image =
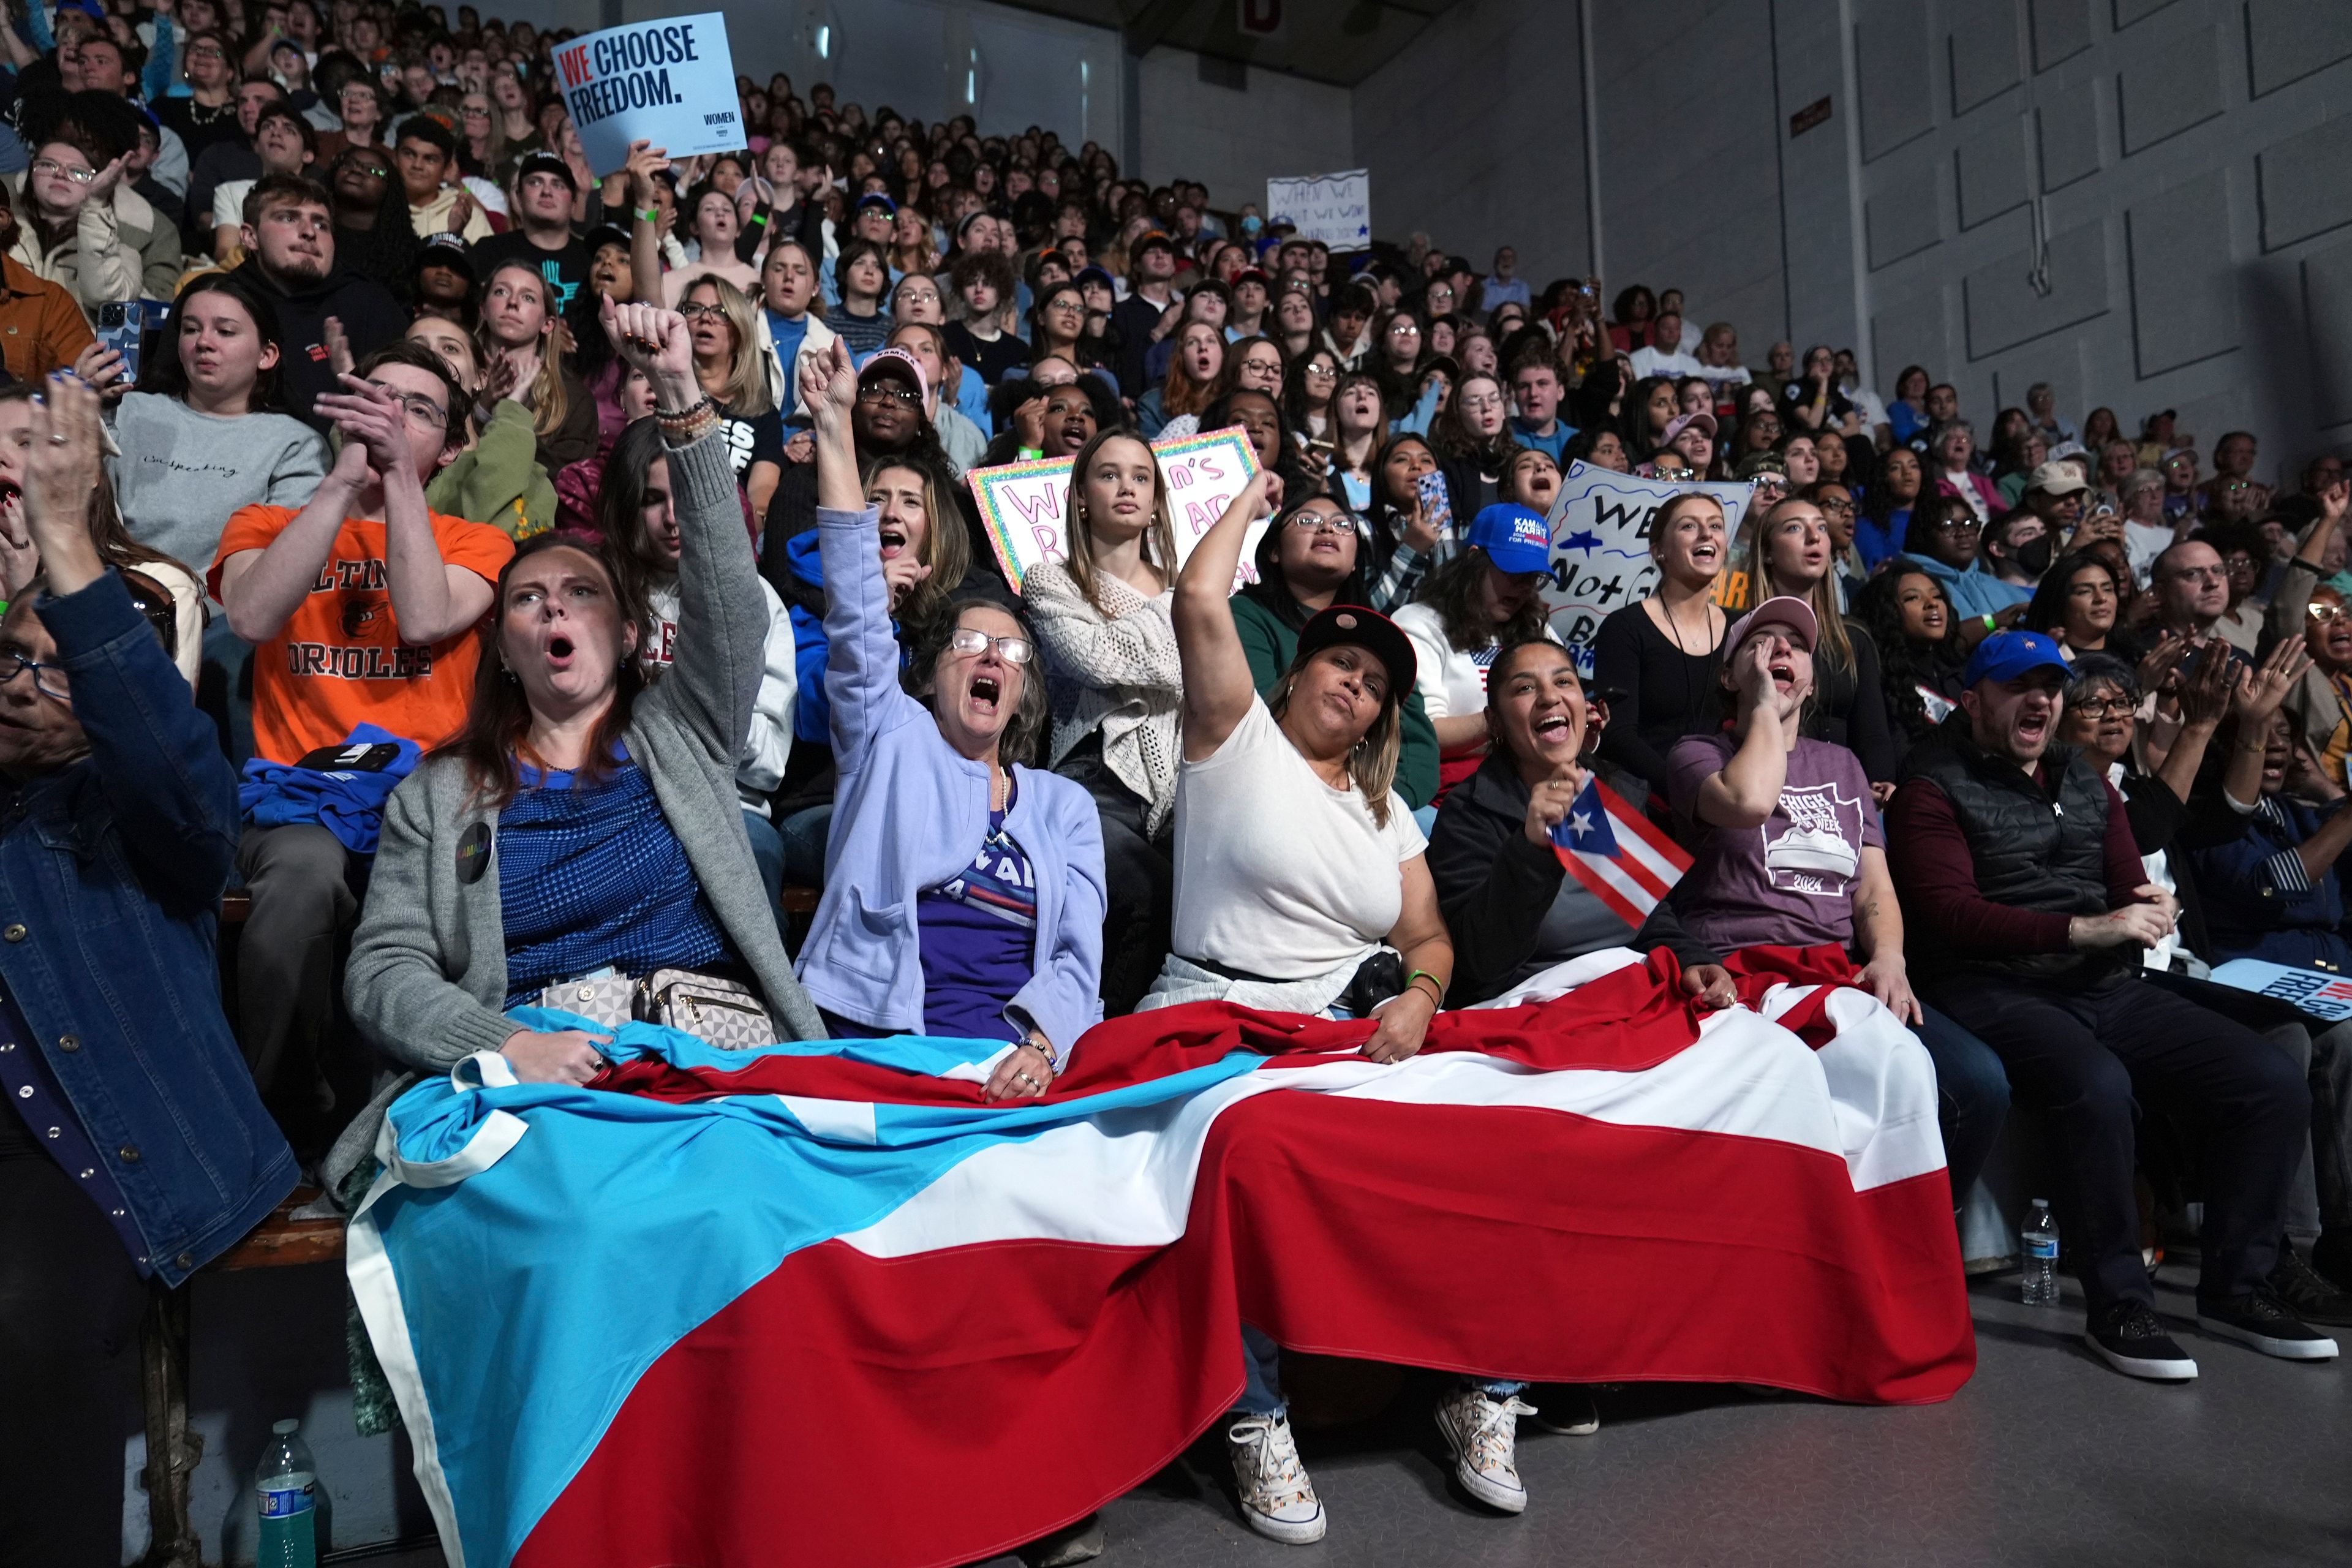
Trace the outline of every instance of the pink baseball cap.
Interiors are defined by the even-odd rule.
[[[920,396],[928,400],[929,389],[920,363],[905,348],[891,346],[878,351],[859,369],[858,377],[860,384],[875,374],[898,374],[910,380]]]

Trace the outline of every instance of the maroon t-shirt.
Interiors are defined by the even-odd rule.
[[[1738,830],[1711,827],[1696,818],[1696,803],[1705,780],[1722,770],[1738,750],[1732,735],[1720,733],[1684,737],[1668,752],[1668,795],[1677,818],[1695,824],[1694,863],[1676,896],[1675,910],[1689,932],[1720,952],[1758,945],[1851,945],[1853,937],[1853,887],[1859,877],[1862,850],[1885,845],[1866,773],[1854,752],[1832,742],[1801,738],[1788,756],[1786,778],[1774,811],[1760,827]]]

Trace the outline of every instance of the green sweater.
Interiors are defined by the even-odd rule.
[[[430,510],[496,526],[520,542],[550,529],[555,521],[558,501],[549,475],[536,458],[537,439],[530,409],[511,398],[500,401],[474,447],[463,452],[438,472],[425,489]]]
[[[1271,691],[1296,658],[1299,634],[1247,594],[1236,594],[1231,601],[1236,626],[1246,654],[1256,689],[1262,696]],[[1409,694],[1403,706],[1402,743],[1394,788],[1416,810],[1431,803],[1439,788],[1439,747],[1433,729],[1417,690]]]

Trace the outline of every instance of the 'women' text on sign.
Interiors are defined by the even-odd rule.
[[[646,140],[676,159],[745,147],[747,133],[738,113],[733,68],[723,14],[709,13],[610,28],[583,37],[558,47],[554,58],[557,79],[591,167],[603,174],[622,168],[631,141]]]

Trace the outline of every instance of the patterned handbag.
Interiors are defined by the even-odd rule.
[[[629,1021],[643,1021],[677,1028],[718,1049],[739,1050],[776,1043],[781,1035],[755,993],[739,983],[683,969],[665,969],[643,979],[613,973],[562,982],[544,988],[538,998],[540,1005],[577,1015],[602,1028],[614,1029]]]
[[[680,1029],[706,1044],[723,1050],[740,1050],[778,1043],[781,1035],[755,993],[741,984],[687,970],[661,970],[637,984],[637,1016],[642,1020]]]

